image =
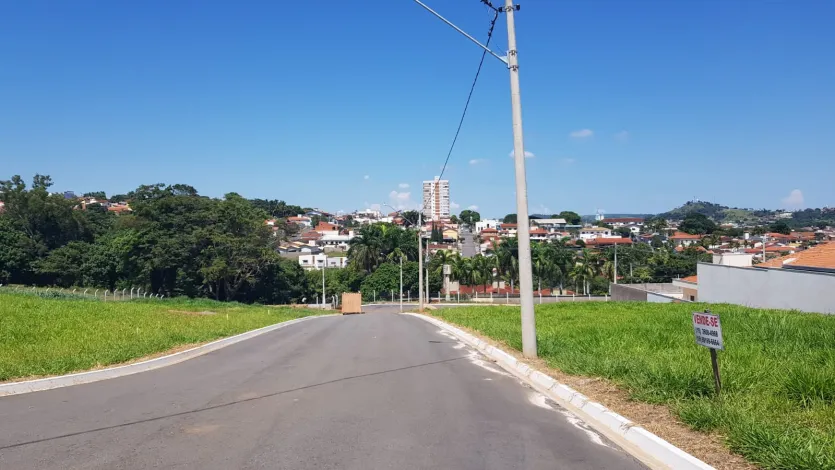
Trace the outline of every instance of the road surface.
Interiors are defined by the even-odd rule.
[[[461,235],[461,246],[462,244],[461,252],[462,256],[466,258],[474,257],[478,253],[478,249],[475,242],[475,235],[470,231],[462,231],[460,237]]]
[[[623,452],[476,353],[418,318],[387,313],[315,319],[272,332],[170,367],[101,382],[0,398],[0,467],[4,469],[364,469],[636,469],[645,467]]]

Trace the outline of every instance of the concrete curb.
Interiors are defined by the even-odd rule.
[[[233,336],[220,339],[207,344],[176,353],[136,363],[99,370],[33,380],[0,384],[0,397],[46,390],[88,383],[135,374],[176,364],[269,332],[311,319],[328,317],[334,315],[320,315],[301,318],[271,325]]]
[[[523,380],[540,392],[552,399],[581,418],[594,428],[624,447],[626,450],[652,468],[669,468],[679,470],[715,470],[711,466],[637,425],[633,422],[585,396],[547,375],[535,370],[506,352],[462,330],[440,320],[416,313],[405,313],[431,323],[454,335],[467,344],[475,348],[509,372]]]

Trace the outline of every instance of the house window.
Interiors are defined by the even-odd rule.
[[[691,295],[690,297],[690,301],[695,301],[695,296]]]

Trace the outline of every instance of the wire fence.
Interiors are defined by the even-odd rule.
[[[32,295],[44,298],[71,298],[86,299],[106,301],[120,301],[146,299],[153,299],[158,300],[166,298],[164,294],[154,294],[140,288],[130,288],[116,289],[112,290],[99,288],[65,288],[11,285],[4,285],[0,284],[0,292],[9,292],[21,294]]]

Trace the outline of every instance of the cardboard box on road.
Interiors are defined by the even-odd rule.
[[[358,314],[362,313],[362,304],[361,293],[342,293],[342,302],[341,311],[343,315],[348,314]]]

